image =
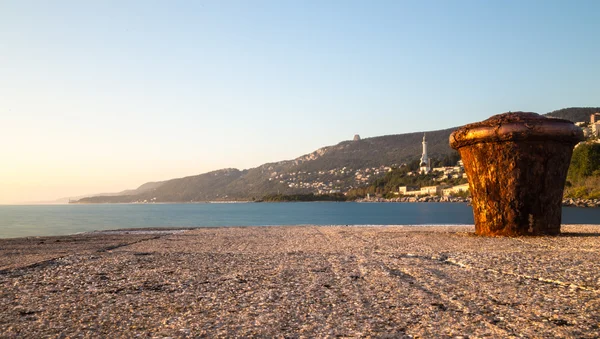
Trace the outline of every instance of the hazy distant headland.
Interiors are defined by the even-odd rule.
[[[334,196],[363,189],[376,184],[377,180],[382,178],[393,169],[404,165],[410,168],[417,166],[421,152],[421,143],[424,131],[404,134],[390,135],[362,139],[349,136],[351,140],[343,141],[336,145],[324,147],[295,159],[264,164],[255,168],[241,170],[233,168],[223,169],[202,174],[158,182],[146,183],[135,189],[113,194],[105,194],[70,200],[74,203],[150,203],[173,202],[238,201],[259,201],[268,196],[273,197],[307,195],[330,195]],[[451,133],[456,127],[446,129],[426,132],[429,156],[432,160],[432,167],[441,166],[453,166],[458,154],[449,147],[448,140]],[[600,107],[594,108],[568,108],[546,113],[546,116],[565,119],[575,122],[588,121],[591,113],[600,112]]]

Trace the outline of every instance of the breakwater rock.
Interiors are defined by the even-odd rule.
[[[471,203],[471,197],[464,198],[460,197],[454,197],[442,196],[444,197],[436,196],[430,196],[410,197],[402,197],[390,198],[390,199],[374,197],[369,198],[357,199],[356,202],[409,202],[413,203],[418,202],[443,202],[466,203]]]
[[[600,207],[600,199],[583,199],[573,198],[569,198],[567,199],[563,199],[562,204],[563,206],[580,207]]]

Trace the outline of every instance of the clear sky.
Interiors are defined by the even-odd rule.
[[[350,139],[356,132],[365,137],[447,128],[487,118],[493,114],[519,110],[542,112],[573,106],[599,106],[600,93],[600,1],[457,1],[285,1],[225,1],[59,1],[0,0],[0,203],[44,200],[133,188],[145,182],[197,174],[225,167],[248,168],[267,162],[294,158],[323,146]]]

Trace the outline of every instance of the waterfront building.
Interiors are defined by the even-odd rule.
[[[448,186],[436,185],[438,186],[428,186],[420,188],[416,186],[403,186],[399,187],[399,194],[407,196],[424,196],[441,195],[444,188]]]
[[[441,195],[441,194],[443,190],[443,186],[438,186],[430,186],[422,187],[420,190],[420,194],[423,195],[429,195],[427,196],[436,195]]]
[[[420,190],[418,186],[400,186],[399,189],[399,193],[403,195],[419,194],[417,193],[420,192]]]

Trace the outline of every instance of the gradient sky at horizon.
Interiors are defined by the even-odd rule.
[[[600,80],[600,1],[122,1],[22,1],[0,1],[0,203],[39,201],[134,188],[145,182],[197,174],[226,167],[251,168],[266,162],[295,158],[318,148],[352,138],[355,133],[365,137],[447,128],[484,119],[499,112],[524,110],[542,113],[571,106],[599,106]]]

